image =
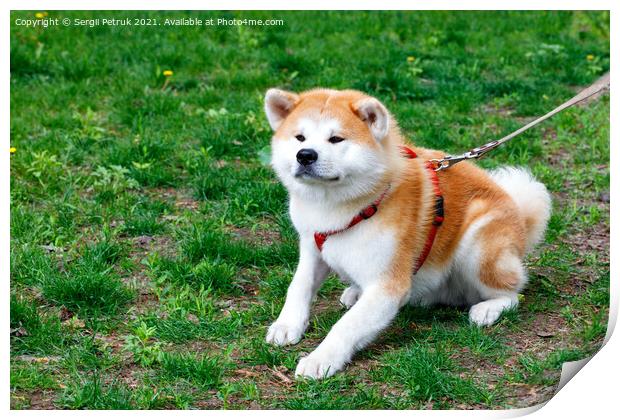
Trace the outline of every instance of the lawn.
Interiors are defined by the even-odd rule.
[[[298,91],[318,86],[360,89],[381,99],[396,117],[411,143],[457,153],[506,134],[571,97],[609,70],[609,12],[66,12],[50,11],[49,17],[208,17],[284,19],[283,26],[175,27],[25,27],[14,24],[17,17],[34,18],[34,12],[11,13],[11,211],[11,404],[13,408],[161,409],[165,408],[484,409],[523,407],[549,400],[557,385],[562,363],[590,356],[599,348],[606,332],[609,298],[609,99],[604,96],[569,110],[497,150],[478,164],[486,168],[507,164],[528,166],[553,192],[554,207],[545,242],[527,260],[530,279],[518,310],[507,313],[497,325],[482,329],[469,326],[466,310],[451,308],[404,308],[393,324],[342,373],[322,382],[294,380],[293,373],[299,357],[314,348],[344,311],[337,302],[343,287],[335,277],[321,288],[306,337],[298,345],[278,349],[263,342],[267,327],[278,313],[297,262],[296,234],[287,216],[287,195],[268,165],[270,131],[262,109],[263,93],[272,86]]]

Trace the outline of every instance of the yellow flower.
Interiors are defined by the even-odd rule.
[[[10,147],[10,153],[13,154],[15,153],[17,149],[14,147]]]
[[[411,56],[408,56],[407,58],[407,62],[411,63],[415,61],[415,57]]]
[[[43,19],[45,16],[45,14],[41,12],[37,12],[36,14],[35,12],[35,17],[38,19]]]
[[[586,57],[586,59],[589,61],[593,61],[595,57],[593,56],[595,55],[589,54]]]
[[[171,70],[164,70],[162,74],[164,75],[162,76],[169,77],[173,75],[173,71]]]

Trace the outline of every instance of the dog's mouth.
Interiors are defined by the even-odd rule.
[[[330,182],[335,182],[340,180],[340,176],[326,176],[316,173],[312,167],[303,166],[299,166],[296,171],[294,176],[298,179],[305,180],[317,181]]]

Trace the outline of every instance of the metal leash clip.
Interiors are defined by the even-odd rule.
[[[433,168],[433,170],[437,172],[446,169],[463,160],[469,159],[467,155],[471,152],[466,153],[455,157],[449,155],[444,157],[440,159],[430,159],[429,161]]]
[[[475,148],[463,154],[456,156],[452,156],[448,155],[440,159],[431,159],[430,162],[436,172],[446,169],[464,160],[477,159],[500,144],[498,140],[494,140],[483,145]]]

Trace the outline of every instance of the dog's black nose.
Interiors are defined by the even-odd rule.
[[[303,149],[299,150],[296,156],[298,162],[302,165],[306,166],[310,165],[315,162],[318,158],[318,156],[317,152],[313,149]]]

